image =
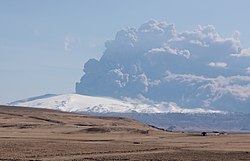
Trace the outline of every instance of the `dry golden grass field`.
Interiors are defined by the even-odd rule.
[[[136,121],[124,118],[106,117],[75,114],[43,109],[16,107],[0,106],[0,160],[55,160],[59,161],[66,160],[156,160],[181,161],[250,161],[250,134],[239,134],[215,135],[201,136],[196,134],[188,133],[167,132],[148,126]]]

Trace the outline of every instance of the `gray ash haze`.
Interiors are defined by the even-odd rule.
[[[187,108],[195,108],[200,107],[210,109],[239,112],[250,112],[250,48],[243,47],[240,40],[240,34],[237,30],[229,37],[224,37],[219,34],[213,25],[199,26],[192,30],[179,33],[176,29],[174,24],[169,24],[165,22],[159,22],[155,20],[151,20],[141,25],[139,28],[129,27],[118,31],[114,39],[106,42],[106,48],[100,60],[92,59],[88,60],[84,65],[84,73],[80,81],[76,83],[76,93],[97,96],[109,96],[119,98],[125,97],[136,98],[144,98],[158,102],[174,102],[178,105]]]

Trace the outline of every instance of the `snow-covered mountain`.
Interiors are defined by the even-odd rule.
[[[67,94],[63,95],[45,95],[26,99],[13,102],[8,105],[15,106],[23,106],[30,107],[45,108],[59,110],[69,112],[75,112],[79,113],[110,116],[114,116],[125,117],[135,119],[147,124],[173,131],[219,131],[250,132],[250,114],[245,114],[225,112],[219,111],[207,110],[199,108],[193,109],[187,109],[179,107],[173,103],[158,103],[147,101],[142,101],[134,99],[128,99],[120,100],[112,98],[100,97],[96,97],[83,95],[73,94]]]
[[[13,102],[8,105],[20,106],[33,107],[53,109],[70,112],[82,112],[105,113],[161,113],[222,113],[221,111],[207,110],[199,108],[191,109],[187,109],[179,107],[173,103],[160,103],[144,102],[137,100],[128,99],[124,100],[120,100],[112,98],[102,97],[98,97],[90,96],[75,94],[67,94],[63,95],[45,95],[26,99]]]

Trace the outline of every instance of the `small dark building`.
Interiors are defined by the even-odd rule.
[[[208,134],[205,132],[200,133],[203,135],[201,136],[206,136]]]

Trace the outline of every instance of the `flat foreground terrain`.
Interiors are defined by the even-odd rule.
[[[246,161],[250,161],[250,134],[244,134],[212,135],[203,136],[187,133],[181,133],[167,132],[150,127],[136,121],[122,118],[94,116],[67,113],[50,110],[18,107],[14,107],[0,106],[0,160],[95,160],[158,160],[181,161]]]

